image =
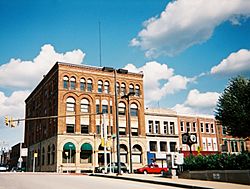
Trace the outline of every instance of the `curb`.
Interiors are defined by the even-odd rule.
[[[141,182],[146,183],[162,185],[169,186],[185,188],[202,189],[212,189],[214,188],[206,187],[192,185],[182,184],[169,182],[159,181],[149,180],[145,180],[137,178],[125,177],[109,175],[97,174],[91,174],[88,176],[92,176],[103,177],[116,179],[127,180]]]

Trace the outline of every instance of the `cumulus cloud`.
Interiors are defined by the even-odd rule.
[[[151,61],[153,62],[148,62],[143,66],[138,68],[132,64],[128,64],[125,68],[132,72],[143,72],[144,74],[144,85],[145,103],[147,104],[154,101],[158,101],[168,94],[173,94],[181,90],[186,89],[188,83],[193,82],[194,82],[194,78],[189,78],[179,75],[174,75],[174,69],[170,68],[165,64],[161,64],[155,61]]]
[[[239,50],[239,51],[231,53],[228,57],[224,59],[217,65],[213,67],[212,68],[210,72],[212,74],[221,74],[226,75],[237,74],[246,72],[250,72],[250,50],[244,49]]]
[[[0,66],[0,85],[3,87],[9,87],[30,89],[36,85],[42,78],[43,75],[47,73],[52,66],[58,61],[71,63],[78,64],[82,63],[85,56],[85,53],[78,49],[64,53],[57,53],[52,45],[48,44],[42,46],[40,52],[37,57],[30,61],[24,61],[20,59],[12,59],[7,63]]]
[[[186,100],[183,104],[177,104],[172,108],[179,113],[183,113],[184,114],[188,113],[197,114],[208,114],[212,115],[218,99],[220,95],[219,93],[215,92],[208,92],[202,93],[196,89],[194,89],[189,92],[189,93]]]
[[[24,101],[28,96],[30,93],[30,91],[17,91],[13,92],[10,96],[5,96],[5,94],[4,93],[0,91],[0,105],[1,109],[0,114],[0,122],[4,124],[4,116],[12,117],[13,119],[22,118],[24,117],[25,108],[25,104]],[[10,147],[18,142],[23,142],[24,138],[23,134],[24,124],[25,123],[21,122],[17,126],[17,122],[16,124],[16,128],[5,127],[0,127],[0,138],[1,140],[6,142],[6,147]]]
[[[162,55],[174,56],[175,55],[196,44],[200,44],[208,40],[212,35],[215,28],[222,23],[228,20],[235,25],[239,25],[241,20],[250,16],[250,1],[242,0],[208,0],[210,1],[202,0],[179,0],[177,1],[173,1],[168,4],[163,12],[158,16],[150,18],[143,23],[143,29],[138,33],[137,37],[133,38],[130,43],[131,46],[137,46],[144,50],[147,57],[156,57]]]

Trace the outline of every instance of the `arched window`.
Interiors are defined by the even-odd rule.
[[[103,83],[100,79],[98,82],[98,93],[102,93],[103,87]]]
[[[46,164],[45,163],[45,150],[43,146],[42,151],[42,165]]]
[[[138,108],[137,104],[133,103],[130,105],[130,115],[133,116],[138,116]]]
[[[127,162],[128,149],[126,145],[122,144],[120,146],[120,156],[121,162],[127,163],[128,161]]]
[[[85,91],[86,86],[86,82],[84,78],[81,78],[80,81],[80,89],[81,91]]]
[[[118,106],[118,114],[121,115],[125,115],[126,113],[126,107],[125,103],[121,102],[120,102]]]
[[[135,85],[131,84],[129,86],[129,92],[134,92],[134,86]]]
[[[91,144],[87,143],[85,143],[81,146],[80,159],[80,163],[92,163],[92,150],[93,152]]]
[[[135,88],[135,96],[140,96],[140,89],[139,85],[136,85]]]
[[[81,102],[81,112],[85,113],[89,113],[90,111],[90,104],[88,99],[82,99]]]
[[[132,151],[132,162],[135,163],[142,163],[142,149],[140,145],[137,144],[133,146]]]
[[[87,81],[87,90],[88,92],[92,92],[93,87],[92,82],[91,78],[90,80],[89,78]]]
[[[76,81],[75,77],[71,77],[70,80],[70,88],[74,90],[75,90],[76,86]]]
[[[120,85],[117,81],[116,86],[116,90],[117,94],[120,94]]]
[[[47,163],[49,166],[50,162],[50,151],[51,149],[49,144],[48,146],[47,150],[48,148],[47,153]]]
[[[105,81],[104,86],[104,93],[109,94],[110,91],[109,86],[109,82],[107,81]]]
[[[125,83],[122,83],[121,86],[121,94],[120,95],[122,96],[126,94],[126,87]]]
[[[75,163],[75,159],[76,149],[74,144],[70,142],[69,142],[65,144],[63,148],[62,157],[62,163]]]
[[[66,76],[64,76],[63,79],[63,87],[64,89],[68,89],[69,87],[69,78]]]
[[[66,111],[71,112],[75,112],[75,99],[71,97],[68,97],[66,101]]]
[[[53,143],[52,148],[52,164],[56,163],[55,162],[55,145]]]
[[[108,112],[108,101],[106,100],[102,100],[102,112],[103,114],[107,114]]]

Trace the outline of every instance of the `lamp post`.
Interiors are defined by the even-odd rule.
[[[133,171],[132,166],[132,151],[131,136],[131,125],[130,110],[130,101],[129,103],[130,96],[134,96],[135,94],[135,92],[129,92],[128,94],[124,95],[120,98],[125,99],[127,100],[128,108],[128,122],[129,138],[129,151],[130,167],[130,173],[134,172]]]
[[[115,116],[116,120],[116,136],[117,152],[117,159],[118,173],[116,174],[120,175],[121,173],[120,156],[120,145],[119,132],[118,115],[118,108],[117,91],[117,73],[127,74],[128,72],[128,70],[123,69],[119,69],[117,70],[111,67],[104,67],[103,66],[102,71],[109,72],[113,72],[114,74],[114,85],[115,101],[115,107],[116,111],[114,112],[116,112]]]

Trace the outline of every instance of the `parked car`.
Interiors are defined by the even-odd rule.
[[[116,173],[118,172],[118,163],[116,162],[112,162],[111,165],[111,172]],[[124,164],[126,163],[120,162],[121,168],[121,173],[128,173],[128,170],[126,165]],[[100,166],[95,168],[95,172],[100,173],[105,173],[105,168],[104,166]],[[107,166],[107,172],[110,172],[110,162]]]
[[[6,172],[8,169],[5,165],[0,165],[0,172]]]
[[[23,166],[22,168],[16,167],[12,167],[11,172],[25,172],[25,168]]]
[[[155,165],[151,164],[152,165],[147,165],[141,168],[139,168],[133,171],[136,173],[151,174],[162,174],[163,176],[164,172],[168,172],[168,168],[164,167],[166,168],[163,168],[159,167],[156,163]]]

